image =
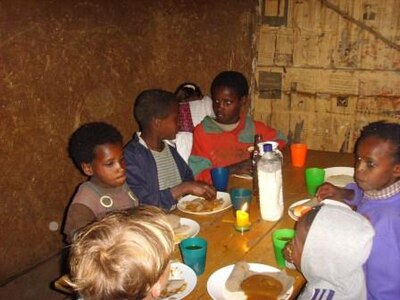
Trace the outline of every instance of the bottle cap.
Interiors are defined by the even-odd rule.
[[[271,152],[272,150],[272,145],[270,144],[264,144],[263,147],[264,153],[267,152]]]

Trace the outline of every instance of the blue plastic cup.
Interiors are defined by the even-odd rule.
[[[194,270],[196,275],[200,275],[204,273],[205,267],[206,258],[207,250],[207,244],[208,244],[206,240],[200,237],[192,237],[181,241],[180,246],[181,253],[184,263]]]
[[[229,175],[229,170],[228,168],[220,167],[219,168],[215,168],[211,169],[211,174],[213,185],[216,189],[218,191],[225,191],[227,190]]]
[[[236,216],[236,210],[240,209],[245,205],[243,204],[247,203],[247,211],[249,211],[252,198],[252,192],[250,189],[242,188],[235,188],[230,191],[230,193],[234,216]]]

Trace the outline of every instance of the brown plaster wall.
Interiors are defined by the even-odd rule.
[[[250,77],[252,58],[252,34],[254,30],[257,1],[193,1],[179,0],[93,1],[10,0],[0,2],[0,140],[1,190],[0,231],[1,282],[59,251],[63,245],[60,230],[49,231],[49,222],[55,222],[61,225],[65,208],[77,184],[84,179],[74,167],[67,156],[66,148],[69,135],[81,124],[89,121],[102,120],[112,123],[120,129],[127,141],[137,126],[131,117],[132,101],[142,89],[157,87],[173,90],[183,81],[190,80],[197,82],[207,93],[211,79],[219,72],[228,69],[237,69]]]

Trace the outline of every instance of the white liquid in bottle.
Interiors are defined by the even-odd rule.
[[[265,145],[264,154],[258,163],[257,167],[258,173],[259,195],[261,216],[263,220],[272,221],[277,221],[283,216],[283,202],[282,179],[281,159],[272,149],[270,145]]]

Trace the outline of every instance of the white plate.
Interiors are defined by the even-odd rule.
[[[225,289],[225,285],[226,281],[231,273],[233,269],[234,265],[233,264],[222,268],[214,272],[209,278],[207,282],[207,290],[212,299],[217,300],[229,300],[224,297],[223,293],[223,289]],[[251,271],[258,272],[280,272],[280,270],[274,267],[268,265],[256,263],[249,263]],[[286,295],[285,295],[284,299],[289,299],[289,298],[293,291],[293,287],[291,287]]]
[[[182,299],[190,294],[195,287],[197,283],[197,277],[195,273],[191,268],[184,264],[179,262],[176,262],[171,264],[171,269],[173,270],[177,270],[173,273],[176,273],[181,274],[181,278],[184,279],[187,284],[186,288],[182,291],[169,297],[163,298],[160,300],[175,300]]]
[[[325,171],[325,182],[328,182],[335,185],[339,187],[343,187],[347,185],[349,183],[354,182],[354,168],[350,167],[333,167],[331,168],[326,168]],[[339,176],[337,175],[342,175],[349,176],[348,180],[345,180],[345,182],[339,182],[334,178],[331,177],[334,176]]]
[[[199,233],[200,229],[200,224],[195,221],[191,219],[185,218],[180,218],[180,224],[189,226],[190,228],[189,232],[187,232],[187,237],[184,238],[194,237]],[[176,242],[176,244],[180,243],[181,240],[180,240]]]
[[[223,199],[223,203],[221,207],[217,209],[212,211],[200,212],[196,212],[190,211],[185,209],[185,205],[184,204],[193,200],[200,197],[193,195],[188,195],[180,199],[177,205],[178,209],[183,212],[191,214],[201,215],[205,215],[212,214],[225,210],[232,206],[231,201],[230,195],[229,193],[221,192],[218,191],[216,197],[217,199],[221,198]]]
[[[296,202],[291,205],[288,210],[288,214],[293,220],[298,221],[298,217],[297,217],[293,214],[292,209],[293,208],[296,206],[303,204],[311,199],[305,199]],[[328,199],[324,199],[326,200],[321,201],[321,203],[333,205],[345,207],[350,208],[347,204],[334,200]]]

